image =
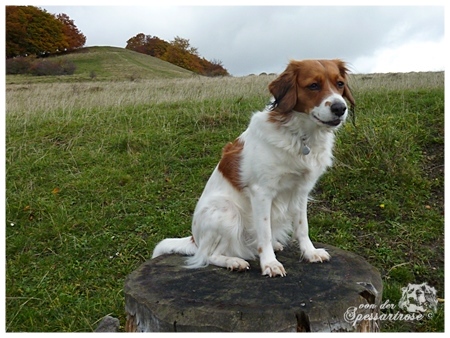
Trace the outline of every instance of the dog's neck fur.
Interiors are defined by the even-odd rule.
[[[289,143],[289,148],[294,149],[299,154],[307,156],[305,148],[309,148],[309,152],[317,152],[314,150],[328,148],[331,152],[334,142],[334,130],[338,129],[318,125],[308,114],[296,112],[293,112],[292,117],[283,123],[278,125],[279,130],[283,132],[284,136],[283,138]]]

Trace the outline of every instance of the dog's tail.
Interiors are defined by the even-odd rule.
[[[197,246],[193,237],[194,236],[189,236],[182,238],[173,238],[165,239],[159,243],[158,243],[153,252],[152,258],[154,258],[164,254],[169,254],[176,253],[189,256],[194,255],[197,251]]]

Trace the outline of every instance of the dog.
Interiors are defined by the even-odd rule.
[[[187,267],[196,268],[212,265],[240,271],[249,269],[248,261],[259,257],[262,274],[271,277],[287,275],[284,267],[276,258],[275,252],[283,249],[291,235],[298,241],[302,259],[309,262],[324,262],[331,258],[325,249],[315,248],[308,235],[307,204],[308,196],[318,179],[332,164],[332,151],[336,131],[345,121],[348,115],[347,99],[353,107],[355,102],[348,84],[348,69],[344,61],[336,60],[314,60],[290,61],[285,71],[269,84],[268,88],[273,97],[272,103],[264,110],[253,114],[247,129],[234,141],[224,146],[221,159],[211,175],[195,208],[192,225],[192,236],[175,239],[165,239],[155,247],[152,258],[165,254],[176,253],[191,256],[187,260]]]

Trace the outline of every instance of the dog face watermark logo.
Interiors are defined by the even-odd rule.
[[[437,302],[438,304],[435,288],[430,286],[426,283],[421,284],[410,284],[406,287],[402,288],[402,296],[398,304],[399,308],[410,313],[424,313],[431,310],[431,311],[436,312],[437,310]]]
[[[435,288],[430,286],[426,283],[420,284],[410,284],[406,287],[402,288],[402,296],[398,304],[398,309],[395,303],[386,300],[378,306],[374,304],[361,304],[358,306],[349,307],[344,314],[344,320],[354,326],[364,320],[380,322],[381,321],[420,321],[426,317],[431,318],[437,310],[438,301]],[[384,310],[388,313],[382,313],[378,310]]]

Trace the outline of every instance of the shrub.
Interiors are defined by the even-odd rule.
[[[16,75],[17,74],[25,74],[29,72],[30,67],[32,60],[28,57],[16,57],[14,58],[6,59],[6,74]]]
[[[76,65],[72,61],[64,60],[60,60],[56,61],[46,59],[48,60],[40,60],[33,63],[30,69],[30,73],[37,76],[52,75],[72,75],[76,69]]]
[[[62,62],[61,61],[61,66],[63,70],[63,74],[61,75],[73,75],[76,70],[76,65],[72,61],[66,60]]]

